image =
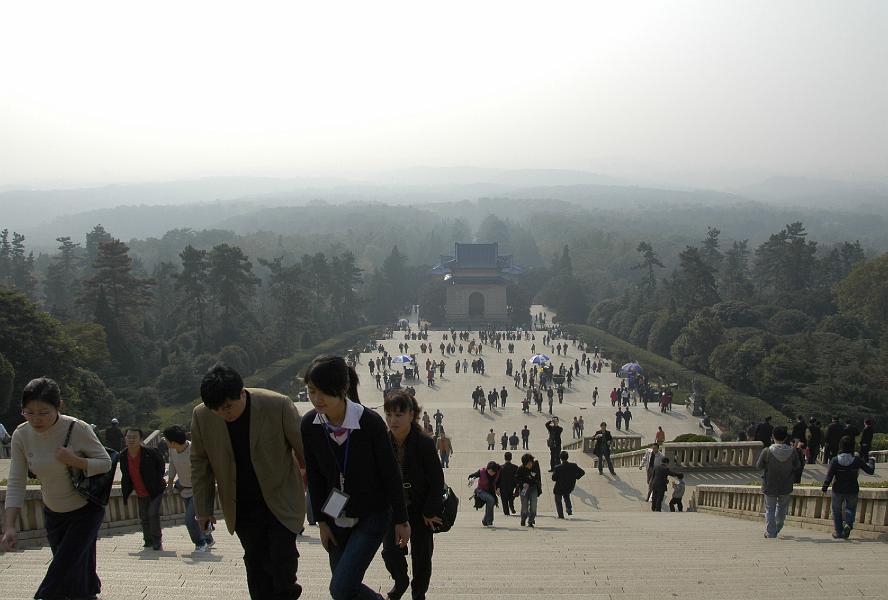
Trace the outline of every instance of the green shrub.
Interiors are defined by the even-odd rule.
[[[711,436],[695,434],[681,434],[671,441],[678,443],[700,443],[717,442],[717,440]]]
[[[876,451],[884,450],[888,450],[888,434],[884,433],[876,433],[873,437],[872,445],[871,450]]]
[[[650,381],[660,380],[666,383],[676,383],[680,387],[675,392],[675,403],[683,401],[695,378],[705,394],[707,412],[722,430],[724,439],[736,439],[737,432],[744,431],[750,423],[761,421],[766,416],[771,416],[782,422],[787,417],[771,405],[757,397],[737,392],[715,379],[687,368],[680,364],[632,344],[602,330],[588,325],[568,325],[566,330],[590,344],[600,346],[608,357],[614,364],[619,365],[634,359],[642,365]]]

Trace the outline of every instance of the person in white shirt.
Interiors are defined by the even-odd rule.
[[[13,433],[11,447],[12,459],[9,472],[3,531],[0,541],[0,550],[15,550],[17,541],[16,522],[24,503],[29,468],[40,481],[46,532],[53,556],[44,578],[35,594],[34,598],[93,598],[101,592],[101,583],[96,571],[96,539],[105,514],[104,507],[88,501],[78,493],[72,482],[72,472],[81,471],[88,477],[106,473],[113,467],[111,459],[88,423],[60,413],[62,402],[59,385],[51,379],[43,377],[30,381],[24,388],[22,395],[22,416],[27,420]]]
[[[170,490],[174,487],[179,489],[180,496],[185,506],[185,525],[191,539],[195,546],[195,552],[207,552],[215,543],[212,533],[212,524],[208,523],[208,529],[204,532],[197,523],[193,500],[191,468],[191,443],[187,438],[187,433],[181,426],[175,425],[164,429],[163,434],[171,450],[169,460],[167,483],[167,489]]]

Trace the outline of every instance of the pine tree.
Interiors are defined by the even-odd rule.
[[[270,261],[259,259],[260,264],[269,269],[271,273],[268,283],[268,290],[273,303],[273,312],[271,328],[272,345],[280,355],[290,355],[301,347],[302,334],[311,327],[309,298],[304,285],[306,277],[301,265],[297,264],[283,267],[283,256]]]
[[[717,289],[714,275],[715,271],[704,259],[698,247],[688,246],[679,256],[680,260],[680,268],[673,284],[673,292],[679,304],[684,307],[694,310],[715,304],[720,300]]]
[[[719,240],[720,230],[713,227],[707,227],[707,237],[702,241],[700,253],[703,259],[710,267],[716,271],[720,269],[724,257],[720,250],[720,242]]]
[[[50,313],[60,319],[65,320],[72,318],[74,310],[74,301],[78,294],[79,284],[77,277],[80,267],[81,258],[77,255],[79,244],[72,242],[70,237],[60,237],[55,240],[60,243],[58,247],[59,253],[53,256],[53,261],[48,267],[45,289],[46,303]]]
[[[653,291],[656,286],[656,280],[654,267],[665,268],[657,253],[653,248],[649,242],[641,241],[636,250],[642,257],[642,261],[633,267],[633,269],[644,269],[648,272],[647,287],[649,292]]]
[[[12,288],[11,277],[11,247],[9,239],[9,229],[3,229],[0,233],[0,287]]]
[[[16,232],[13,232],[10,261],[11,271],[11,281],[13,286],[27,296],[30,300],[37,300],[36,295],[37,281],[34,275],[34,261],[33,252],[26,254],[26,249],[24,244],[25,236]]]
[[[209,263],[209,289],[215,304],[221,308],[223,321],[230,325],[234,316],[249,316],[249,306],[254,298],[256,288],[261,281],[253,275],[251,262],[239,247],[226,244],[221,244],[214,247],[208,255]]]
[[[740,300],[749,302],[754,292],[754,286],[749,274],[749,262],[750,252],[748,248],[748,240],[734,241],[732,247],[725,253],[720,280],[721,284],[720,288],[721,294],[726,300]]]
[[[112,236],[104,228],[101,224],[97,224],[86,236],[86,259],[84,266],[88,271],[95,263],[98,257],[101,244],[112,241]],[[89,276],[89,271],[85,276]]]
[[[189,244],[179,255],[182,262],[182,271],[176,275],[176,289],[180,294],[180,300],[179,309],[184,313],[185,321],[197,332],[197,351],[202,353],[207,347],[207,324],[209,317],[209,261],[206,250],[198,250]]]
[[[78,302],[94,312],[100,291],[105,295],[108,307],[117,327],[124,335],[134,333],[140,326],[141,308],[151,305],[150,287],[154,281],[135,277],[132,273],[132,264],[128,246],[119,240],[100,243],[98,255],[93,266],[95,274],[83,282],[82,294]]]

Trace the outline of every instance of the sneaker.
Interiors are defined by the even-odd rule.
[[[205,553],[209,550],[206,544],[201,544],[203,545],[195,545],[194,553]]]
[[[533,522],[529,522],[528,525],[529,528],[534,528],[534,524]]]
[[[843,530],[843,538],[848,539],[853,528],[850,524],[845,524]]]
[[[205,544],[205,546],[207,549],[208,550],[215,546],[216,542],[214,539],[209,539]]]
[[[833,532],[831,536],[835,539],[844,539],[844,533],[837,532]]]

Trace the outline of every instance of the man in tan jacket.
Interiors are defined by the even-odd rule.
[[[192,419],[192,481],[196,516],[202,530],[212,522],[216,488],[229,532],[237,534],[242,544],[249,591],[253,600],[290,600],[300,597],[302,589],[296,582],[298,555],[295,544],[296,536],[302,531],[305,513],[305,496],[303,482],[295,461],[305,464],[300,429],[301,418],[292,401],[287,397],[272,391],[256,388],[244,389],[241,376],[229,367],[217,363],[204,377],[201,384],[202,404],[194,408]]]

